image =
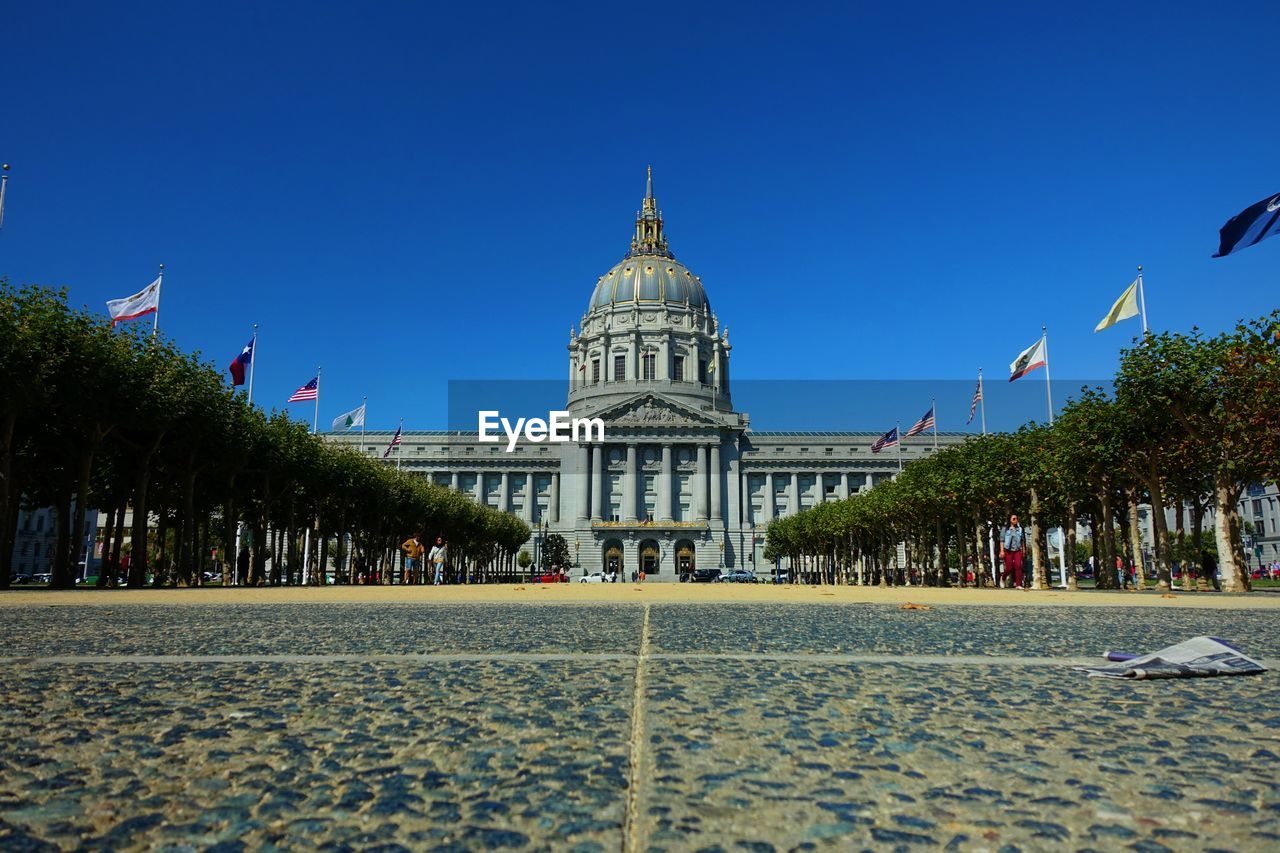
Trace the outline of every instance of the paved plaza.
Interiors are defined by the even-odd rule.
[[[117,599],[86,593],[77,600],[10,595],[0,608],[5,627],[0,702],[0,849],[546,849],[567,850],[1017,849],[1264,850],[1280,847],[1280,690],[1275,676],[1168,682],[1115,682],[1089,678],[1068,668],[1112,648],[1145,652],[1201,633],[1224,637],[1273,667],[1280,659],[1280,607],[1210,608],[942,604],[925,611],[868,603],[590,601],[544,604],[486,602],[200,603],[198,598]]]

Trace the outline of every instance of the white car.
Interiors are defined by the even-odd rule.
[[[580,578],[578,583],[606,583],[607,579],[603,572],[594,572],[581,578]]]

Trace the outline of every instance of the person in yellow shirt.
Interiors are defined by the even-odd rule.
[[[414,584],[418,583],[419,572],[421,565],[421,559],[425,549],[417,534],[403,542],[401,547],[405,554],[405,579],[407,583]]]

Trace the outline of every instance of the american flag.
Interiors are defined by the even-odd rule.
[[[983,397],[982,381],[979,378],[971,403],[971,407],[966,425],[972,422],[978,406]]]
[[[287,403],[306,401],[313,401],[318,399],[318,375],[294,392],[293,395],[288,398]]]
[[[934,406],[931,407],[908,431],[904,437],[911,437],[919,434],[928,429],[935,428],[935,423]]]
[[[401,435],[402,427],[397,429],[397,430],[383,456],[384,459],[388,458],[394,448],[401,445]]]
[[[898,428],[895,427],[876,441],[871,447],[872,453],[877,453],[884,449],[898,445]]]

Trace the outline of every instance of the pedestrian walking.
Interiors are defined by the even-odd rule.
[[[1003,562],[1002,586],[1012,577],[1015,588],[1021,589],[1023,585],[1023,555],[1025,543],[1025,533],[1019,522],[1019,517],[1014,513],[1010,518],[1009,525],[1004,528],[1001,538],[1000,556]]]
[[[411,584],[418,584],[418,577],[421,566],[421,559],[425,549],[417,533],[402,543],[401,548],[405,553],[405,573],[404,582]]]
[[[442,585],[444,578],[444,568],[447,557],[447,545],[441,536],[437,536],[435,543],[431,549],[429,556],[429,560],[432,564],[434,569],[433,585]]]

